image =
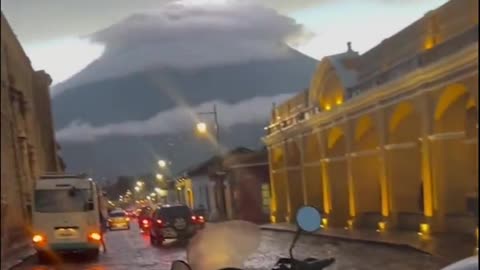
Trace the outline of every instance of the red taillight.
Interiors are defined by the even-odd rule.
[[[197,217],[195,216],[193,216],[191,217],[192,221],[196,221],[197,219]]]
[[[147,225],[148,225],[149,221],[148,223],[148,220],[144,219],[143,221],[142,219],[142,224]]]
[[[198,218],[199,222],[203,223],[205,221],[203,216],[198,216]]]
[[[40,243],[45,241],[45,238],[41,235],[37,234],[32,237],[32,241],[35,243]]]
[[[158,219],[156,220],[157,224],[161,224],[159,225],[163,224],[163,221],[161,219]]]

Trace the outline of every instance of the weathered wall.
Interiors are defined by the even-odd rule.
[[[59,169],[54,137],[52,119],[50,111],[49,92],[50,79],[44,72],[37,73],[33,70],[29,60],[16,37],[2,13],[1,18],[1,150],[1,182],[2,214],[1,218],[2,226],[1,242],[2,246],[2,258],[14,245],[29,244],[29,230],[32,190],[35,181],[39,176],[47,171],[58,171]]]

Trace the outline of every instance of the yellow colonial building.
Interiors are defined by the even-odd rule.
[[[478,214],[478,0],[451,0],[360,56],[349,44],[347,52],[322,58],[313,76],[309,88],[274,109],[264,142],[268,145],[272,189],[271,222],[291,222],[296,209],[305,204],[316,206],[325,213],[324,225],[335,227],[397,228],[419,230],[473,232],[477,226]]]

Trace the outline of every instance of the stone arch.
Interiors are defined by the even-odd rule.
[[[421,118],[414,104],[414,100],[406,100],[394,105],[388,109],[388,120],[387,124],[388,128],[387,144],[391,146],[387,148],[386,155],[386,162],[389,173],[389,180],[391,188],[391,193],[390,197],[392,214],[397,218],[397,225],[400,229],[417,230],[419,225],[422,221],[423,215],[423,198],[421,170],[421,159],[418,139],[421,135]]]
[[[321,157],[320,152],[320,141],[317,133],[309,133],[311,134],[306,134],[303,139],[304,159],[305,162],[308,163],[320,160]]]
[[[412,101],[403,101],[394,107],[389,115],[388,122],[388,143],[393,144],[397,143],[412,142],[416,142],[420,135],[420,118],[416,109]]]
[[[467,93],[467,90],[464,84],[456,83],[454,84],[450,85],[445,89],[443,91],[441,95],[436,104],[435,113],[435,117],[434,115],[435,120],[437,120],[441,119],[443,115],[450,106],[457,100],[465,94]]]
[[[272,168],[274,169],[278,169],[284,167],[284,162],[285,156],[283,147],[279,145],[275,145],[277,146],[273,146],[271,150]]]
[[[301,161],[300,152],[300,148],[301,146],[296,139],[290,139],[292,140],[287,140],[286,145],[286,150],[287,166],[299,166]]]
[[[336,227],[344,227],[349,217],[349,203],[348,180],[348,176],[347,172],[348,168],[345,157],[346,153],[346,144],[345,139],[346,137],[344,131],[340,126],[329,128],[325,134],[326,156],[328,161],[323,168],[327,177],[325,180],[329,191],[330,196],[329,197],[331,208],[329,219],[329,225]]]
[[[305,188],[307,199],[307,204],[312,205],[320,209],[324,209],[323,200],[324,196],[323,192],[323,181],[322,176],[321,165],[317,162],[321,159],[320,148],[320,138],[318,132],[312,132],[305,135],[303,139],[304,155],[304,160],[305,166],[303,166],[303,170],[305,183]]]
[[[309,90],[309,98],[310,102],[315,103],[310,105],[319,105],[319,103],[318,103],[320,95],[322,91],[322,85],[321,85],[326,72],[329,67],[329,66],[326,60],[322,60],[318,65],[312,77]]]
[[[471,193],[475,193],[478,188],[477,146],[469,142],[469,137],[475,136],[478,122],[476,104],[472,84],[467,80],[451,84],[441,90],[436,100],[433,113],[432,161],[434,192],[434,205],[438,214],[445,217],[445,230],[469,230],[476,224],[468,218],[470,214],[466,202]],[[468,229],[465,224],[470,224]]]
[[[310,100],[320,107],[323,110],[328,111],[342,104],[345,98],[345,90],[341,81],[337,74],[337,72],[332,64],[328,58],[324,58],[318,67],[316,72],[314,74],[309,92]]]
[[[340,156],[346,154],[345,141],[345,135],[343,130],[339,127],[334,127],[328,132],[327,139],[327,156],[330,157],[335,157]]]
[[[356,219],[356,226],[363,227],[376,228],[377,224],[380,220],[381,216],[381,204],[382,200],[380,186],[380,171],[378,153],[359,153],[359,155],[354,155],[351,159],[351,165],[350,169],[352,175],[355,205]],[[352,152],[360,152],[377,149],[379,143],[379,138],[375,123],[372,115],[366,114],[353,121],[354,128],[353,133]]]
[[[466,137],[469,138],[478,138],[478,108],[475,99],[471,95],[466,104],[466,116],[465,127]]]
[[[379,144],[378,132],[374,123],[374,119],[369,115],[364,115],[359,118],[355,123],[354,135],[353,150],[358,151],[367,150],[376,148]]]

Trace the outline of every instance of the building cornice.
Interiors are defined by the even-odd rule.
[[[427,83],[434,84],[429,87],[425,87],[415,92],[426,91],[430,88],[443,84],[442,79],[458,71],[461,71],[468,76],[478,74],[478,42],[475,43],[456,53],[427,66],[419,68],[411,72],[392,81],[366,91],[366,92],[350,99],[342,105],[329,112],[320,112],[312,116],[308,119],[304,121],[285,128],[272,134],[262,138],[265,144],[270,145],[280,142],[286,138],[304,133],[310,131],[313,126],[321,126],[332,122],[342,122],[353,112],[363,110],[371,106],[376,106],[381,102],[387,101],[401,94],[411,92],[415,89],[421,87]]]

